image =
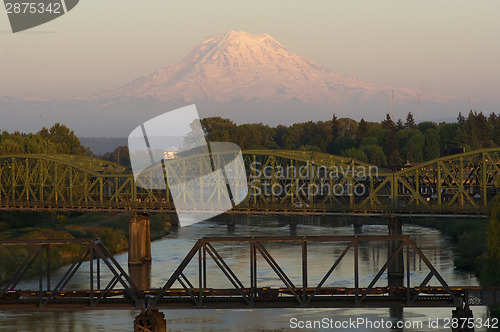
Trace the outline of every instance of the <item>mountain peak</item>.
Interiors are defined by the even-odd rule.
[[[254,34],[253,34],[243,31],[238,31],[232,30],[222,36],[224,40],[235,40],[248,42],[249,41],[256,41],[261,42],[266,39],[275,39],[266,33]]]
[[[181,62],[159,70],[148,76],[137,79],[117,89],[106,92],[101,96],[122,98],[123,96],[144,98],[149,97],[165,101],[178,101],[191,102],[206,101],[220,103],[228,103],[235,100],[255,102],[263,102],[267,104],[284,104],[296,101],[310,105],[337,106],[348,103],[387,102],[393,88],[376,86],[358,79],[337,74],[305,58],[290,51],[267,33],[253,34],[243,31],[230,31],[224,34],[213,35],[192,50]],[[396,92],[396,96],[407,97],[417,91],[406,91],[402,93]]]

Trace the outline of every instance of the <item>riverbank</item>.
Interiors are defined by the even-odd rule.
[[[123,213],[63,213],[41,212],[0,212],[0,239],[49,239],[100,238],[113,255],[128,250],[129,214]],[[30,253],[31,248],[23,247],[0,247],[0,283],[6,281]],[[51,268],[55,269],[75,260],[81,249],[78,245],[65,245],[51,249]],[[153,214],[150,219],[151,239],[156,241],[169,233],[171,225],[169,217],[163,214]],[[34,267],[26,275],[33,275],[37,272]]]
[[[482,286],[500,286],[500,271],[498,268],[499,261],[493,257],[488,253],[488,231],[492,224],[491,217],[487,219],[465,219],[433,218],[427,219],[415,218],[410,220],[411,223],[422,226],[435,228],[451,238],[457,245],[454,251],[455,256],[454,260],[454,264],[457,269],[470,271],[474,273]],[[494,317],[500,317],[500,307],[490,307],[490,314]]]
[[[408,221],[413,224],[436,229],[440,231],[445,235],[450,237],[457,244],[454,261],[456,268],[464,270],[473,271],[478,275],[481,264],[480,259],[487,249],[486,236],[489,219],[473,219],[451,218],[410,218]]]

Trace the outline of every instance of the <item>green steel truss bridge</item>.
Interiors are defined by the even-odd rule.
[[[242,151],[246,170],[226,169],[227,177],[235,176],[237,172],[245,171],[249,180],[248,187],[243,183],[238,190],[247,196],[231,213],[296,214],[376,213],[453,214],[472,214],[483,215],[487,212],[488,204],[497,192],[497,182],[500,172],[500,148],[491,148],[435,159],[412,167],[395,170],[384,169],[349,158],[314,152],[278,150],[252,150]],[[173,201],[167,185],[167,190],[147,190],[136,185],[131,169],[114,163],[87,157],[70,155],[0,155],[0,210],[118,211],[139,212],[175,212]],[[203,197],[207,197],[207,209],[227,195],[227,184],[222,183],[207,183],[200,186],[204,190]],[[188,173],[194,174],[205,166],[190,162],[180,162],[167,165],[166,173],[175,174]],[[187,189],[179,193],[187,202],[195,196]],[[165,180],[154,176],[160,172],[151,170],[150,182],[154,183]],[[215,167],[221,167],[214,158]]]

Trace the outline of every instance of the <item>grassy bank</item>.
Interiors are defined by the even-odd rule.
[[[1,212],[0,217],[0,239],[47,239],[100,238],[112,254],[128,250],[129,215],[124,213],[88,213],[14,212]],[[19,265],[29,255],[31,248],[17,246],[13,247],[0,247],[0,284],[10,278]],[[74,261],[81,250],[80,245],[65,245],[51,248],[51,268],[56,268]],[[151,235],[152,240],[156,240],[168,234],[171,226],[169,217],[163,214],[153,214],[150,219]],[[34,267],[27,274],[32,275],[37,272]]]

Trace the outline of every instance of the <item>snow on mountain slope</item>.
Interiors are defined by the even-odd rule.
[[[196,47],[181,62],[159,70],[148,76],[139,78],[119,88],[102,93],[99,97],[151,97],[166,101],[181,100],[186,102],[207,101],[219,103],[228,103],[234,100],[255,101],[271,104],[282,104],[295,101],[313,105],[338,106],[350,103],[387,102],[390,98],[392,88],[379,86],[362,81],[356,78],[339,75],[305,58],[290,51],[273,38],[267,34],[252,34],[241,31],[231,31],[224,35],[215,35]],[[410,89],[394,90],[395,98],[402,100],[416,98],[417,92]],[[429,101],[445,101],[451,97],[421,94],[421,99]]]

